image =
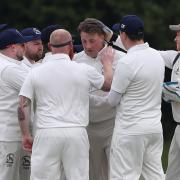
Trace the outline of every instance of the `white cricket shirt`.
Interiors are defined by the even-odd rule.
[[[171,80],[172,81],[177,81],[177,79],[180,79],[180,58],[178,59],[174,65],[173,67],[173,62],[178,52],[177,51],[169,50],[167,51],[159,51],[161,55],[162,56],[166,66],[171,69],[172,69]],[[173,115],[173,117],[176,122],[180,122],[180,103],[178,102],[171,102],[172,109]]]
[[[107,102],[106,97],[107,99],[108,92],[105,92],[101,90],[95,89],[97,88],[92,88],[90,91],[90,102],[89,117],[90,123],[93,123],[100,122],[114,118],[115,118],[115,108],[111,107]],[[95,58],[93,58],[89,56],[83,51],[74,55],[76,56],[72,59],[75,61],[79,63],[82,63],[87,64],[95,68],[99,73],[103,74],[103,66],[101,62],[101,52],[105,49],[103,49],[97,54],[99,55]],[[122,58],[123,55],[124,57],[124,53],[117,51],[115,51],[115,55],[113,63],[113,70],[116,67],[118,60]]]
[[[20,63],[20,62],[4,55],[0,53],[0,141],[21,141],[21,137],[22,138],[18,120],[17,112],[18,104],[18,94],[24,79],[26,75],[26,72],[21,68]]]
[[[24,68],[28,73],[30,71],[33,65],[33,64],[30,63],[28,59],[24,56],[22,62],[21,60],[21,64],[22,68]]]
[[[24,83],[20,92],[20,94],[32,100],[35,98],[36,102],[36,107],[35,116],[37,123],[37,128],[43,128],[66,127],[76,127],[80,126],[85,127],[88,125],[89,99],[89,89],[94,85],[97,89],[101,88],[104,82],[104,77],[100,74],[92,67],[88,66],[84,64],[78,64],[70,60],[69,56],[65,54],[54,54],[47,57],[42,65],[32,69]]]
[[[162,58],[159,52],[149,47],[148,43],[145,43],[141,45],[136,45],[129,49],[127,55],[122,58],[118,63],[115,72],[112,84],[112,90],[122,94],[122,97],[120,103],[117,107],[117,113],[115,123],[115,130],[122,134],[140,134],[157,133],[162,132],[161,119],[161,99],[162,87],[164,76],[164,63]]]

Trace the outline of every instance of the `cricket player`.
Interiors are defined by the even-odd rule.
[[[89,114],[90,122],[87,128],[88,135],[90,143],[90,180],[101,180],[108,179],[109,163],[109,156],[111,140],[114,126],[115,114],[115,108],[112,108],[107,102],[107,96],[108,92],[105,92],[96,88],[92,88],[90,91],[90,103]],[[74,60],[79,63],[87,64],[95,68],[99,73],[103,74],[103,66],[101,62],[101,54],[105,50],[107,46],[105,40],[106,33],[104,32],[102,23],[98,20],[93,18],[87,18],[78,25],[78,31],[80,35],[82,44],[84,49],[83,51],[75,55]],[[114,51],[113,69],[115,69],[117,62],[125,53]]]
[[[19,172],[26,171],[24,168],[29,166],[29,157],[24,157],[22,148],[21,143],[22,138],[17,115],[18,99],[18,95],[22,84],[27,73],[20,67],[20,62],[23,58],[24,52],[24,44],[25,40],[18,30],[14,29],[6,29],[0,33],[0,118],[0,176],[0,180],[29,180],[24,177],[20,176]]]
[[[175,39],[177,51],[170,50],[166,51],[160,51],[161,54],[165,62],[165,64],[168,68],[172,69],[171,82],[168,82],[164,84],[165,89],[163,89],[163,93],[164,97],[167,101],[171,103],[173,116],[174,119],[177,124],[173,138],[171,144],[168,157],[168,165],[166,173],[166,180],[179,180],[180,174],[180,158],[179,160],[180,152],[180,126],[179,128],[180,122],[180,99],[179,95],[180,91],[180,52],[180,24],[176,25],[171,25],[169,26],[172,31],[176,32],[176,36]]]
[[[60,169],[62,163],[67,180],[89,180],[89,143],[86,128],[88,124],[89,100],[89,89],[92,87],[99,89],[109,90],[112,79],[112,59],[114,58],[114,54],[112,48],[108,47],[102,56],[102,61],[104,72],[104,76],[96,71],[93,67],[83,64],[78,64],[71,60],[73,57],[73,49],[72,38],[69,32],[63,29],[60,29],[53,31],[50,37],[50,44],[52,55],[49,55],[42,65],[32,69],[23,85],[20,93],[19,110],[19,120],[23,136],[23,148],[30,151],[32,147],[31,166],[31,180],[45,180],[60,179],[61,174]],[[37,129],[35,137],[33,141],[29,128],[29,123],[30,107],[31,103],[35,98],[36,104],[35,116],[37,120]]]
[[[26,37],[25,49],[24,57],[21,63],[22,67],[29,72],[34,64],[42,58],[43,51],[43,47],[41,39],[41,34],[40,30],[34,27],[26,28],[21,31],[21,34],[25,37]]]
[[[119,61],[115,71],[111,88],[108,98],[110,104],[117,107],[117,110],[111,147],[110,160],[110,180],[139,180],[140,176],[147,180],[164,180],[164,175],[161,160],[163,145],[163,138],[161,120],[161,100],[162,86],[164,78],[164,62],[159,52],[149,47],[148,43],[145,43],[143,39],[144,35],[144,23],[137,15],[127,15],[122,18],[120,29],[120,37],[124,47],[128,50],[126,55]]]

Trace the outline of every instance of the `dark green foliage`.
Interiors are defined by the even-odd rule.
[[[1,2],[0,10],[1,18],[1,23],[9,23],[10,25],[19,29],[24,28],[30,26],[35,26],[40,28],[40,29],[47,25],[55,23],[63,24],[69,31],[75,35],[77,40],[78,35],[76,29],[80,21],[88,17],[94,17],[99,19],[111,27],[114,23],[119,22],[122,16],[128,14],[136,14],[140,16],[145,22],[145,26],[146,30],[145,38],[150,44],[152,46],[158,49],[164,49],[175,48],[173,41],[174,34],[168,30],[168,25],[170,24],[179,23],[180,15],[179,11],[180,7],[180,1],[176,0],[134,0],[130,1],[126,0],[63,0],[15,0],[17,1],[10,0],[6,0]]]

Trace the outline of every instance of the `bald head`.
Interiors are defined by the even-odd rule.
[[[71,35],[67,30],[63,29],[58,29],[54,31],[53,31],[50,37],[50,44],[55,45],[60,45],[70,41],[72,41],[72,37]]]
[[[72,37],[70,33],[67,30],[63,29],[58,29],[54,31],[53,31],[50,37],[50,46],[52,54],[62,53],[67,54],[69,55],[70,59],[72,59],[74,54],[73,49]]]

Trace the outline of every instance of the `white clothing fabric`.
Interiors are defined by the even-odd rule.
[[[178,180],[180,176],[180,158],[179,160],[180,152],[180,127],[178,124],[175,130],[173,138],[170,146],[168,158],[168,165],[166,173],[166,180]],[[172,69],[171,80],[173,82],[179,81],[180,77],[180,58],[178,58],[178,59],[174,65],[173,67],[173,62],[178,52],[176,51],[169,50],[167,51],[160,51],[161,55],[163,58],[165,62],[165,64],[168,68]],[[172,111],[174,120],[179,123],[180,123],[180,103],[177,101],[170,99],[171,101]]]
[[[118,37],[114,43],[113,44],[125,50],[126,50],[126,49],[122,43],[120,36],[118,36]]]
[[[167,67],[171,69],[172,69],[171,81],[178,81],[176,80],[180,79],[180,57],[174,65],[173,67],[173,62],[177,54],[177,51],[167,50],[169,51],[159,51],[161,55],[162,56],[166,66]],[[173,101],[175,102],[171,102],[172,109],[173,115],[173,117],[176,122],[180,122],[180,103]]]
[[[28,180],[28,176],[30,167],[30,162],[25,168],[24,165],[27,165],[23,161],[28,159],[24,153],[21,146],[21,141],[22,137],[20,129],[17,115],[18,101],[18,95],[22,84],[25,77],[27,73],[20,67],[20,62],[4,55],[0,53],[0,110],[0,130],[1,128],[0,135],[0,180]]]
[[[0,141],[21,141],[21,133],[20,129],[17,115],[18,99],[19,89],[20,91],[21,86],[26,75],[26,72],[20,67],[19,62],[0,53],[0,85],[0,118],[1,116],[0,125],[0,130],[1,128],[0,135]]]
[[[75,62],[72,62],[67,55],[55,54],[47,58],[46,60],[47,61],[40,66],[33,68],[26,79],[21,90],[20,94],[32,100],[36,97],[36,106],[35,119],[37,119],[37,128],[67,127],[75,127],[80,126],[87,127],[89,120],[88,114],[89,104],[89,91],[90,87],[94,86],[98,89],[102,88],[104,81],[104,77],[100,74],[93,68],[84,64],[79,65]]]
[[[42,63],[44,63],[48,58],[49,57],[52,55],[52,52],[48,52],[46,53],[45,54],[45,55],[43,59],[42,58]]]
[[[28,73],[32,68],[33,64],[29,62],[29,61],[24,55],[22,62],[21,60],[21,65],[23,69],[25,69]]]
[[[20,141],[18,142],[5,142],[1,141],[0,144],[0,179],[3,180],[28,180],[30,176],[30,160],[30,156],[27,156],[27,151],[26,153],[23,151],[21,146],[22,146]],[[29,176],[27,176],[28,174]]]
[[[163,60],[158,52],[149,47],[147,43],[135,46],[129,49],[127,55],[118,62],[114,76],[111,89],[119,93],[122,93],[121,103],[117,106],[117,113],[115,123],[115,129],[123,134],[139,134],[158,133],[162,132],[161,119],[161,98],[162,88],[164,76],[164,64]]]
[[[166,180],[179,180],[180,174],[180,162],[179,158],[180,152],[180,139],[179,141],[180,135],[180,126],[178,125],[175,130],[175,132],[170,146],[168,158],[168,165],[166,173]]]
[[[105,92],[96,88],[92,88],[90,91],[90,102],[89,117],[90,123],[94,123],[103,121],[108,120],[115,117],[115,108],[112,108],[107,102],[107,101],[103,99],[108,95],[108,92]],[[87,64],[95,68],[99,73],[103,74],[103,67],[101,61],[100,62],[101,56],[101,52],[105,49],[103,49],[97,54],[99,55],[95,58],[92,58],[85,53],[85,51],[75,54],[74,58],[72,59],[78,63],[82,63]],[[124,53],[116,51],[115,50],[115,55],[113,63],[113,68],[115,71],[115,68],[119,59],[123,56],[124,56]],[[105,104],[102,103],[104,102]],[[92,98],[91,96],[92,94]]]
[[[161,158],[163,147],[163,137],[161,133],[154,134],[132,135],[123,135],[119,133],[115,133],[117,134],[113,134],[111,154],[110,180],[139,180],[141,174],[143,176],[144,180],[164,180],[164,175],[161,162]]]
[[[106,98],[108,98],[108,102],[112,107],[113,105],[113,107],[118,105],[120,103],[122,94],[118,93],[119,92],[114,91],[111,89],[110,93],[109,91],[109,96]]]
[[[31,176],[31,180],[60,180],[60,178],[62,171],[59,173],[62,161],[64,171],[66,176],[66,179],[71,180],[89,180],[88,176],[89,164],[89,146],[87,133],[85,128],[51,128],[47,129],[39,129],[37,130],[32,151],[32,160],[31,158],[32,165]]]
[[[149,47],[148,43],[143,43],[145,44],[136,45],[130,48],[125,56],[118,62],[113,79],[111,89],[122,95],[120,103],[117,107],[117,112],[115,122],[115,126],[113,134],[110,157],[110,179],[113,180],[138,180],[141,175],[149,180],[164,180],[164,175],[161,162],[161,158],[163,146],[161,118],[161,100],[162,86],[164,78],[164,63],[162,58],[157,51]],[[109,94],[109,98],[111,98]]]
[[[53,180],[51,179],[59,180],[61,175],[60,171],[62,164],[67,179],[72,180],[70,179],[88,180],[89,160],[88,151],[89,153],[89,144],[85,128],[88,124],[89,94],[89,90],[93,85],[98,89],[102,88],[104,81],[104,77],[93,68],[84,64],[80,65],[75,62],[72,62],[68,56],[64,54],[52,54],[54,55],[49,55],[42,65],[32,69],[22,87],[20,94],[32,100],[35,98],[36,102],[35,116],[37,124],[37,129],[33,146],[32,157],[32,168],[31,179],[44,180]]]
[[[90,168],[89,172],[90,176],[90,180],[106,180],[108,179],[109,167],[109,157],[111,140],[114,127],[115,113],[115,107],[111,107],[108,102],[107,99],[108,92],[106,92],[94,88],[90,90],[89,115],[89,119],[90,121],[87,130],[90,143]],[[102,49],[98,54],[96,58],[91,58],[90,56],[86,55],[85,51],[75,54],[75,56],[73,60],[79,63],[84,63],[89,65],[95,68],[99,73],[103,74],[103,68],[100,58],[101,60],[101,54],[104,49]],[[113,65],[113,69],[115,70],[116,65],[119,59],[123,56],[124,56],[124,53],[116,51],[115,50],[115,55]]]

